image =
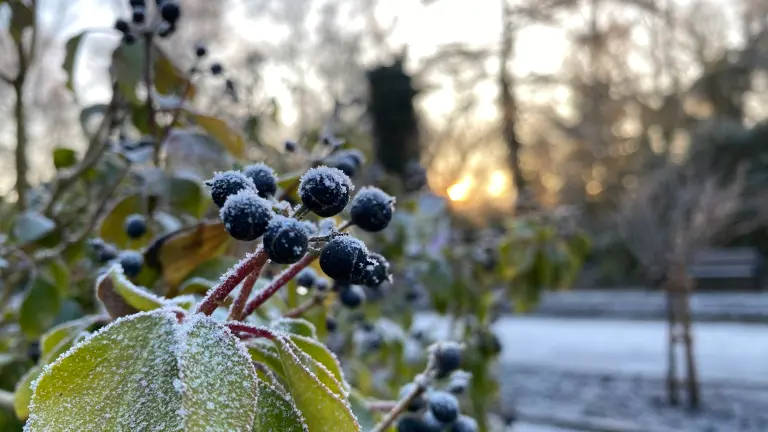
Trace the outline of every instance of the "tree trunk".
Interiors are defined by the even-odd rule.
[[[693,348],[692,325],[692,319],[690,307],[690,293],[691,295],[690,283],[686,283],[680,293],[680,299],[679,306],[682,331],[682,337],[684,345],[686,366],[686,387],[688,395],[688,403],[690,409],[697,410],[700,406],[700,392],[695,355]]]
[[[669,284],[664,287],[666,300],[667,324],[667,366],[666,383],[668,400],[670,405],[674,406],[679,405],[679,399],[677,382],[677,373],[676,350],[677,344],[676,329],[677,325],[675,299],[675,295]]]
[[[509,70],[509,64],[514,56],[515,35],[512,26],[512,13],[506,0],[502,0],[502,40],[499,58],[499,75],[500,107],[502,122],[502,132],[508,151],[508,164],[517,193],[516,208],[521,205],[526,183],[523,175],[519,157],[521,144],[516,134],[517,106],[514,91],[514,78]]]

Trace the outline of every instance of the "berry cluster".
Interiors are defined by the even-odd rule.
[[[96,259],[99,263],[106,264],[112,262],[116,262],[120,264],[126,277],[132,278],[136,276],[140,273],[144,263],[144,257],[140,252],[132,250],[126,250],[120,251],[113,245],[105,242],[101,239],[92,239],[89,243],[92,250],[95,255]]]
[[[460,405],[455,394],[461,394],[468,385],[471,375],[459,369],[462,357],[462,346],[453,342],[443,342],[432,349],[435,377],[439,379],[450,376],[450,382],[443,391],[430,387],[426,391],[411,399],[406,408],[407,413],[399,418],[396,427],[397,432],[437,432],[441,431],[460,432],[475,432],[479,430],[477,423],[473,418],[461,414]],[[418,390],[417,383],[408,383],[400,389],[399,396],[402,400]]]
[[[317,226],[310,222],[299,220],[304,209],[326,219],[340,214],[350,203],[350,223],[366,231],[375,232],[383,230],[391,221],[394,210],[394,199],[379,189],[371,187],[362,188],[354,198],[349,198],[354,187],[348,176],[337,168],[322,166],[309,169],[301,178],[298,187],[298,194],[302,202],[302,207],[289,216],[276,213],[276,209],[284,208],[285,204],[274,200],[278,190],[277,178],[273,170],[262,162],[245,167],[242,171],[217,172],[212,179],[206,181],[213,201],[220,209],[220,216],[228,233],[237,240],[252,241],[261,237],[264,250],[274,264],[292,264],[298,262],[310,249],[310,244],[325,242],[319,253],[319,266],[327,276],[337,282],[340,302],[351,309],[359,306],[365,298],[361,285],[377,287],[390,277],[389,263],[383,256],[369,251],[361,240],[338,231],[331,220],[324,220]],[[298,283],[307,288],[315,287],[319,291],[328,289],[328,283],[308,270],[299,275]],[[362,162],[362,157],[351,151],[348,158]]]
[[[131,10],[131,19],[130,23],[122,18],[117,19],[114,26],[123,36],[123,42],[130,45],[136,42],[136,32],[147,34],[156,33],[159,37],[166,38],[175,32],[178,20],[181,16],[181,9],[177,0],[156,0],[156,7],[161,19],[158,21],[157,25],[152,28],[147,28],[147,23],[153,21],[148,18],[148,11],[146,0],[129,0],[129,6]]]

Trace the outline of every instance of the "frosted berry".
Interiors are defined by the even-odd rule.
[[[329,332],[333,332],[337,329],[338,325],[338,324],[335,318],[331,317],[326,317],[326,328]]]
[[[135,7],[132,11],[132,22],[139,25],[144,23],[146,19],[146,9],[143,7]]]
[[[159,27],[158,28],[158,36],[162,38],[166,38],[170,36],[174,33],[176,29],[176,25],[172,23],[164,21],[165,22],[161,22]]]
[[[361,286],[355,285],[351,285],[339,292],[339,300],[343,306],[351,309],[355,309],[361,305],[365,299],[365,295],[363,290]]]
[[[308,288],[312,288],[316,284],[317,276],[316,272],[311,268],[306,268],[301,270],[297,276],[296,279],[298,285]]]
[[[132,214],[127,216],[124,222],[124,229],[126,234],[131,238],[136,239],[141,237],[145,234],[147,230],[146,221],[143,215],[139,214]]]
[[[353,280],[353,271],[355,272],[368,262],[368,252],[364,243],[358,239],[350,236],[338,236],[327,242],[322,251],[319,260],[319,264],[323,272],[328,276],[335,280],[344,282]]]
[[[284,143],[284,148],[286,152],[294,152],[297,150],[298,146],[296,142],[292,140],[286,140]]]
[[[211,196],[214,202],[219,208],[223,207],[228,197],[244,189],[249,189],[256,193],[256,188],[252,181],[243,174],[237,171],[227,171],[225,172],[215,173],[214,177],[203,183],[210,188]]]
[[[474,419],[466,415],[462,415],[451,425],[450,432],[479,432],[479,427],[477,423]]]
[[[299,186],[298,192],[303,204],[311,211],[322,217],[329,217],[337,215],[345,208],[349,201],[350,192],[352,191],[353,186],[348,176],[338,169],[322,166],[308,170],[302,177]]]
[[[127,45],[133,45],[136,41],[137,40],[135,35],[131,33],[127,33],[123,35],[122,41]]]
[[[247,166],[243,171],[244,175],[252,180],[258,192],[258,194],[264,198],[268,198],[274,195],[277,190],[277,178],[273,169],[265,164],[261,163],[258,163]]]
[[[374,187],[363,187],[355,196],[352,200],[350,208],[350,215],[352,223],[366,231],[373,232],[381,231],[387,227],[393,217],[395,199],[378,188]]]
[[[449,393],[442,391],[434,391],[428,395],[428,401],[430,412],[439,422],[447,424],[454,422],[458,418],[460,410],[459,402],[455,396]]]
[[[93,250],[96,256],[97,261],[103,264],[108,262],[114,259],[118,256],[119,252],[117,248],[110,244],[105,243],[102,239],[98,238],[89,241],[89,245]]]
[[[369,263],[366,265],[363,276],[363,284],[372,288],[378,286],[386,280],[387,280],[390,274],[390,266],[388,261],[381,255],[377,253],[369,253]]]
[[[122,268],[125,275],[130,278],[135,276],[139,274],[143,265],[144,261],[143,255],[136,251],[124,251],[119,254],[118,261]]]
[[[273,219],[264,235],[263,242],[265,250],[272,261],[279,264],[292,264],[300,260],[308,250],[309,241],[309,237],[306,229],[301,222],[295,219],[277,215]]]
[[[423,420],[419,418],[408,416],[399,418],[396,424],[396,432],[440,432],[440,429],[436,429],[431,425],[428,424]]]
[[[359,169],[365,161],[365,158],[362,152],[356,149],[346,150],[338,152],[336,157],[350,161],[356,169]]]
[[[252,241],[265,234],[270,223],[274,216],[269,202],[260,197],[252,190],[244,189],[228,197],[224,205],[220,211],[220,216],[225,225],[225,228],[230,235],[237,240],[244,241]]]
[[[114,26],[116,30],[117,30],[124,34],[129,32],[130,28],[128,22],[122,19],[117,19]]]
[[[440,432],[444,431],[444,430],[447,425],[437,419],[431,411],[426,411],[423,416],[423,420],[427,427],[428,427],[428,431]]]
[[[207,53],[207,49],[205,45],[204,45],[200,43],[195,46],[195,53],[196,57],[200,58],[204,57]]]
[[[334,158],[330,161],[330,165],[339,170],[349,177],[354,177],[357,172],[358,168],[355,163],[351,159],[347,158],[338,158]]]
[[[181,12],[179,4],[174,1],[167,0],[162,3],[162,5],[160,8],[160,13],[163,19],[171,24],[175,24],[178,20],[180,18]]]
[[[471,379],[471,373],[461,370],[457,370],[450,375],[450,379],[445,389],[447,391],[455,395],[459,395],[464,393],[468,387]]]
[[[210,70],[213,75],[220,75],[222,72],[223,74],[223,66],[219,63],[215,63],[210,66]]]
[[[315,289],[320,292],[323,292],[328,290],[330,286],[329,282],[326,279],[318,277],[315,281],[314,286]]]
[[[424,394],[422,393],[411,401],[407,408],[408,411],[414,412],[422,410],[427,405],[427,401]],[[409,394],[417,388],[416,383],[409,383],[401,387],[398,395],[398,399],[403,399]]]
[[[452,341],[448,341],[439,344],[436,349],[435,354],[435,358],[437,370],[437,374],[439,378],[446,377],[460,367],[462,358],[463,349],[461,345]]]

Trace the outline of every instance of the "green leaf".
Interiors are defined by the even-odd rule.
[[[180,325],[174,313],[162,310],[137,314],[114,322],[81,343],[48,367],[39,378],[32,400],[32,410],[26,430],[30,432],[56,430],[96,431],[105,430],[252,430],[256,410],[256,375],[249,359],[231,333],[208,317],[197,316]]]
[[[23,334],[29,339],[35,339],[42,335],[53,323],[59,311],[62,302],[62,298],[57,287],[42,277],[38,277],[34,281],[29,291],[23,301],[20,308],[19,315],[19,321]]]
[[[97,322],[101,318],[97,316],[87,316],[82,318],[64,323],[54,327],[47,331],[40,339],[41,357],[41,363],[47,364],[55,360],[60,355],[71,347],[84,331],[85,333],[90,326]]]
[[[260,339],[255,339],[247,341],[246,346],[250,356],[253,361],[262,363],[266,365],[275,372],[278,376],[283,377],[285,376],[280,356],[274,344],[266,340]]]
[[[149,225],[147,232],[141,239],[133,240],[126,234],[124,227],[124,222],[127,216],[136,213],[143,213],[145,207],[145,203],[140,194],[134,194],[128,196],[117,202],[104,219],[101,224],[100,231],[100,237],[108,243],[112,243],[119,248],[127,248],[131,242],[140,242],[144,239],[150,238],[153,234]]]
[[[54,231],[56,227],[55,222],[39,213],[31,210],[23,213],[18,216],[14,225],[13,230],[14,235],[17,240],[22,243],[29,243],[34,242],[43,238]]]
[[[197,218],[202,217],[208,204],[202,189],[200,181],[194,179],[179,177],[173,177],[169,179],[170,196],[169,203],[172,208],[185,212]]]
[[[65,58],[62,66],[67,75],[67,81],[66,86],[70,91],[74,91],[74,69],[76,57],[83,39],[87,32],[81,32],[68,40],[65,47]]]
[[[284,395],[279,391],[263,380],[257,379],[257,383],[259,399],[259,407],[254,425],[253,432],[268,432],[272,431],[289,432],[303,432],[307,430],[302,416],[288,396]]]
[[[203,278],[199,277],[194,277],[187,280],[182,283],[179,289],[179,293],[184,294],[205,294],[218,283],[217,281]]]
[[[26,420],[29,415],[29,405],[33,394],[31,386],[34,381],[39,377],[43,370],[43,366],[35,366],[28,371],[21,379],[18,383],[15,390],[14,405],[14,411],[17,417],[21,420]]]
[[[296,406],[302,413],[306,421],[309,432],[317,432],[334,430],[343,431],[361,431],[360,427],[351,411],[347,402],[329,388],[318,378],[318,374],[323,372],[324,368],[316,363],[312,365],[313,360],[304,354],[286,337],[277,335],[274,341],[281,358],[287,384]],[[308,363],[313,367],[308,369]]]
[[[70,280],[70,271],[67,265],[59,258],[50,261],[43,269],[43,273],[48,279],[52,283],[56,286],[61,296],[65,298],[69,290]]]
[[[234,129],[223,120],[216,117],[196,114],[194,116],[195,123],[201,127],[213,138],[223,146],[234,156],[241,159],[246,156],[246,145],[245,140],[241,134]]]
[[[273,329],[287,333],[293,334],[315,339],[317,338],[316,330],[314,325],[308,321],[300,318],[282,318],[271,323]]]
[[[336,392],[345,396],[349,390],[346,384],[342,370],[341,365],[336,357],[326,346],[321,343],[309,338],[297,335],[289,335],[291,340],[301,351],[323,366],[343,388]],[[320,374],[321,382],[323,374]],[[332,390],[334,388],[329,385]]]
[[[54,165],[57,170],[70,167],[77,163],[77,155],[75,151],[71,149],[67,148],[60,148],[53,149],[53,159]]]
[[[157,296],[144,288],[136,286],[124,276],[122,269],[118,264],[114,264],[102,278],[97,281],[97,296],[102,302],[112,318],[117,318],[135,313],[141,311],[149,311],[160,308],[166,305],[165,299]]]

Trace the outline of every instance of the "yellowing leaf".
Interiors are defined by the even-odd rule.
[[[208,134],[222,145],[234,156],[238,158],[244,158],[246,154],[246,145],[244,137],[238,132],[228,125],[225,121],[215,117],[195,114],[194,117],[196,123],[205,130]]]
[[[226,249],[230,238],[224,227],[224,223],[202,223],[195,226],[178,230],[159,239],[148,249],[145,257],[148,264],[157,268],[161,271],[164,281],[174,290],[179,287],[182,283],[198,266],[207,261],[222,254]]]

